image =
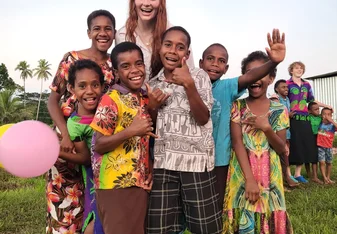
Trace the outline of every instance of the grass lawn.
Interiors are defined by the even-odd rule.
[[[4,170],[0,169],[0,234],[35,234],[44,233],[45,227],[45,213],[46,207],[44,187],[45,185],[43,177],[32,179],[22,179],[14,177],[5,172]],[[333,234],[337,233],[337,184],[333,185],[319,185],[310,183],[294,190],[286,193],[287,203],[287,207],[294,229],[294,233],[299,234]],[[337,182],[337,162],[333,169],[333,179]]]

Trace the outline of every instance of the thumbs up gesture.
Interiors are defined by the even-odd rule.
[[[149,99],[148,109],[150,110],[154,110],[158,109],[161,105],[165,103],[165,102],[168,98],[171,95],[164,93],[161,89],[157,88],[154,88],[156,89],[152,90],[148,83],[145,84],[147,92]]]
[[[193,83],[194,85],[194,82],[189,71],[189,69],[186,63],[186,57],[184,57],[182,58],[181,67],[175,68],[172,73],[173,76],[171,78],[167,78],[165,81],[169,83],[171,83],[185,87],[185,88]]]

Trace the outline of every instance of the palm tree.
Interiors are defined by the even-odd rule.
[[[0,125],[11,123],[14,123],[20,121],[22,116],[22,106],[20,98],[14,96],[15,91],[13,90],[4,90],[0,92]]]
[[[20,73],[20,78],[23,79],[24,87],[23,85],[24,91],[24,99],[23,103],[25,108],[26,99],[25,84],[25,82],[28,77],[32,78],[32,70],[28,68],[31,66],[25,61],[21,61],[17,66],[15,69],[15,70],[19,70],[21,74]]]
[[[51,75],[52,77],[52,74],[48,71],[52,68],[50,68],[51,64],[49,64],[49,62],[44,59],[40,59],[38,62],[38,67],[34,69],[35,73],[34,76],[38,75],[37,76],[37,79],[40,80],[41,80],[41,86],[40,95],[38,103],[37,113],[36,116],[36,120],[38,120],[38,118],[40,106],[41,99],[42,95],[43,85],[43,81],[44,81],[48,80]]]

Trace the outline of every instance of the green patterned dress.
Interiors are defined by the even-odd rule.
[[[240,122],[253,114],[252,113],[246,103],[246,99],[234,101],[231,114],[231,121],[241,125],[243,138],[243,142],[247,151],[252,172],[257,182],[260,189],[260,198],[255,204],[251,204],[245,197],[245,181],[244,176],[236,156],[232,151],[229,168],[224,206],[223,222],[224,221],[223,233],[270,233],[285,234],[292,233],[292,227],[286,211],[285,199],[283,185],[281,167],[279,157],[269,144],[265,134],[260,130],[252,129],[247,125]],[[269,119],[272,129],[276,132],[288,128],[289,124],[288,112],[282,104],[274,102],[270,102],[270,109],[271,113]]]

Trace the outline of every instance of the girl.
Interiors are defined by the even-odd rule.
[[[114,81],[111,62],[107,52],[113,42],[115,35],[115,18],[109,11],[103,10],[98,10],[91,13],[87,18],[88,30],[88,36],[92,43],[90,48],[78,51],[72,51],[65,54],[60,64],[56,74],[50,87],[51,91],[48,102],[48,108],[50,115],[62,137],[61,143],[61,147],[65,152],[70,152],[74,149],[74,145],[69,138],[69,136],[66,125],[66,120],[71,114],[74,108],[75,98],[68,92],[67,88],[68,72],[69,68],[75,61],[83,59],[90,59],[100,65],[105,77],[105,82],[104,93],[113,85]],[[63,96],[63,103],[60,109],[59,103]]]
[[[95,233],[103,233],[97,214],[96,204],[94,199],[93,186],[93,175],[90,162],[90,149],[93,130],[89,125],[93,119],[101,95],[104,82],[104,75],[99,66],[94,62],[90,60],[78,60],[69,68],[68,87],[72,95],[75,95],[78,102],[77,108],[68,119],[67,124],[70,139],[74,142],[76,153],[68,152],[61,150],[59,156],[62,163],[68,166],[62,170],[58,170],[57,165],[53,166],[49,175],[48,190],[48,212],[47,233],[64,233],[67,231],[71,233],[79,233],[82,229],[85,234],[94,233],[94,222],[91,221],[95,219]],[[83,165],[81,170],[79,165]]]
[[[286,130],[289,126],[288,113],[283,105],[269,100],[266,95],[268,86],[272,83],[276,73],[276,69],[270,73],[270,74],[248,87],[249,94],[248,98],[235,101],[233,104],[231,116],[231,133],[233,150],[230,162],[224,209],[225,213],[224,218],[224,226],[223,233],[268,233],[287,234],[292,233],[292,229],[290,221],[286,212],[281,168],[279,156],[285,154]],[[269,60],[268,56],[260,50],[252,53],[242,61],[242,73],[244,74],[248,71],[263,64]]]
[[[135,43],[143,50],[146,71],[146,75],[145,83],[152,77],[158,74],[161,68],[159,54],[159,50],[161,46],[161,35],[171,26],[167,19],[166,0],[129,0],[129,16],[125,25],[125,26],[118,30],[116,37],[116,45],[124,41],[130,41]],[[195,68],[192,55],[187,62],[190,68]]]

